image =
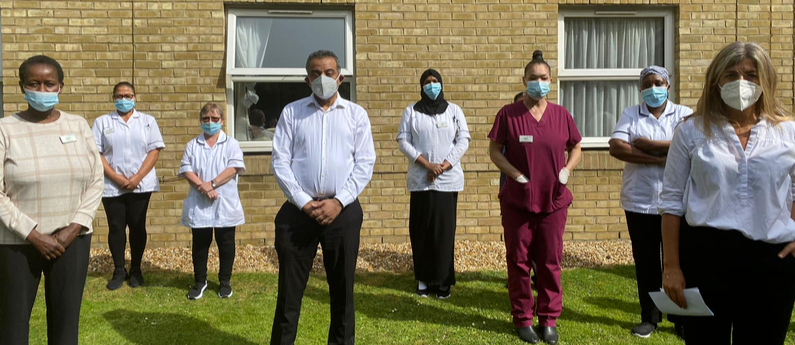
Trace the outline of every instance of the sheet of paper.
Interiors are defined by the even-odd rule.
[[[650,295],[658,309],[663,313],[676,315],[699,316],[714,316],[713,313],[705,303],[698,288],[690,288],[682,290],[687,304],[687,309],[683,309],[677,305],[666,295],[664,291],[656,292],[649,292]]]

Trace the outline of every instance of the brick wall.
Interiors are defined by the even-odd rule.
[[[702,88],[705,70],[718,49],[737,39],[758,42],[769,51],[780,72],[780,95],[790,107],[793,99],[793,0],[434,0],[284,1],[299,6],[354,9],[355,22],[357,102],[369,110],[378,158],[372,182],[361,198],[366,215],[361,238],[367,242],[403,242],[408,240],[408,194],[405,188],[406,161],[394,140],[402,110],[417,97],[417,78],[426,67],[437,68],[445,78],[445,97],[463,107],[474,140],[462,162],[468,185],[459,198],[459,239],[500,240],[502,231],[497,198],[498,174],[488,158],[486,137],[497,110],[521,90],[521,70],[536,48],[544,51],[556,79],[558,10],[560,6],[657,5],[673,9],[675,16],[675,42],[677,102],[694,107]],[[66,84],[59,109],[83,115],[90,121],[112,110],[111,87],[119,81],[132,79],[139,95],[138,109],[157,117],[167,146],[156,166],[163,190],[153,196],[148,218],[151,245],[189,245],[189,231],[177,224],[188,185],[175,177],[185,143],[197,134],[198,109],[207,101],[225,102],[225,6],[267,7],[275,5],[260,1],[193,0],[189,1],[1,1],[3,51],[4,111],[7,115],[25,107],[19,88],[17,68],[26,57],[42,53],[60,60],[66,71]],[[576,198],[569,212],[566,239],[627,238],[625,220],[618,203],[622,164],[609,156],[605,150],[588,150],[569,183]],[[238,232],[239,243],[273,243],[273,219],[284,199],[271,172],[269,155],[246,156],[247,172],[241,179],[240,191],[248,221]],[[104,212],[101,208],[97,217],[95,244],[104,243],[107,231]],[[555,84],[548,98],[557,100]]]

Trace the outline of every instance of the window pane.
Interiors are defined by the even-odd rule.
[[[237,17],[235,67],[242,68],[303,68],[310,53],[317,50],[323,49],[332,51],[338,56],[341,66],[345,66],[345,41],[346,31],[344,18],[276,18],[254,17]]]
[[[617,121],[624,109],[631,106],[640,104],[641,98],[638,80],[629,81],[561,81],[561,103],[573,116],[576,124],[583,137],[607,137],[611,135]]]
[[[275,127],[284,106],[294,101],[312,94],[311,88],[302,82],[269,82],[255,83],[234,83],[235,107],[235,130],[234,137],[240,141],[268,141],[272,140]],[[351,83],[343,82],[339,90],[341,96],[346,99],[350,99]],[[253,101],[258,97],[256,103]],[[251,97],[253,93],[256,97]]]
[[[564,65],[566,69],[620,68],[644,68],[650,65],[664,66],[664,18],[564,18],[565,38],[565,56]]]

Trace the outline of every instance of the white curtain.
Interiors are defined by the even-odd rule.
[[[561,82],[561,104],[572,113],[576,124],[583,137],[607,137],[611,135],[620,115],[626,107],[639,104],[641,99],[638,80],[630,81],[571,81]]]
[[[565,18],[565,52],[564,63],[566,69],[635,69],[644,68],[650,65],[664,65],[664,22],[662,18]],[[640,103],[639,84],[637,79],[610,81],[561,81],[561,104],[571,112],[583,137],[601,137],[610,136],[619,116],[626,107]]]
[[[235,67],[240,68],[253,68],[262,67],[266,49],[268,44],[273,19],[265,18],[254,18],[238,17],[237,22],[236,34]]]

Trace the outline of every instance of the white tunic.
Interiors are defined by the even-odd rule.
[[[245,223],[244,214],[238,191],[238,175],[234,176],[231,180],[215,189],[219,196],[215,201],[202,194],[192,184],[184,203],[180,224],[192,228],[225,227],[234,227]],[[215,145],[211,147],[205,142],[204,133],[187,143],[179,171],[180,176],[187,172],[193,172],[203,181],[211,181],[227,168],[241,168],[241,173],[245,171],[243,153],[237,140],[227,136],[222,130]]]
[[[95,120],[92,130],[99,151],[114,171],[128,178],[138,172],[146,157],[149,152],[156,149],[161,149],[165,147],[157,122],[153,116],[135,110],[126,123],[115,110],[110,113],[99,117]],[[154,167],[142,180],[132,193],[142,193],[159,191],[159,184]],[[104,192],[103,197],[116,197],[131,191],[120,190],[118,185],[105,176],[104,183]]]

